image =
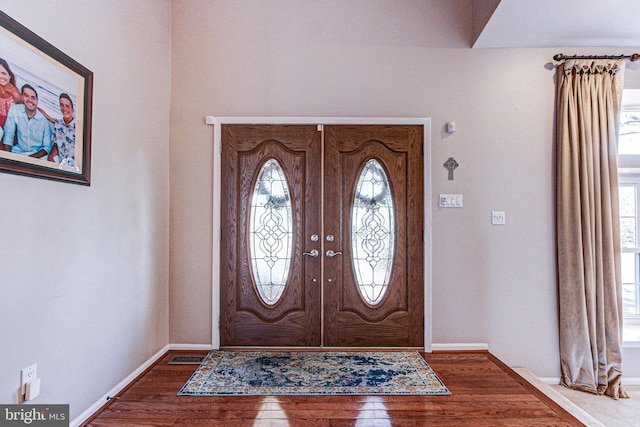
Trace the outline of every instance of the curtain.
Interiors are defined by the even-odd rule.
[[[556,76],[557,91],[556,96],[556,218],[560,338],[561,384],[571,388],[610,396],[614,398],[628,397],[621,385],[621,341],[622,321],[617,153],[620,101],[623,83],[624,64],[622,60],[569,60],[558,66]]]

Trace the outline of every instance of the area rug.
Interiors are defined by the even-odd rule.
[[[449,391],[418,352],[267,352],[245,351],[211,351],[177,395],[198,396],[267,395],[451,395]]]

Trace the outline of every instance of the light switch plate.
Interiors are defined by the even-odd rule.
[[[463,208],[463,194],[439,194],[439,207],[444,208]]]
[[[504,225],[506,222],[506,216],[504,211],[492,211],[492,224],[495,225]]]

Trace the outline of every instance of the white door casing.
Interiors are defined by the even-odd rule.
[[[220,293],[221,211],[221,125],[246,123],[261,124],[316,124],[320,130],[322,125],[336,124],[373,125],[422,125],[424,133],[424,162],[423,166],[424,170],[424,256],[424,348],[426,352],[431,352],[432,334],[431,322],[432,310],[432,289],[431,268],[432,262],[431,249],[431,212],[430,137],[430,118],[362,118],[308,117],[212,117],[207,117],[207,123],[214,125],[213,188],[213,204],[212,227],[213,232],[212,267],[212,348],[220,349],[220,332],[219,328],[220,308]]]

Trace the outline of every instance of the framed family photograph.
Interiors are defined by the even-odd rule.
[[[0,10],[0,171],[16,174],[86,185],[90,185],[91,155],[91,116],[93,73],[34,33],[4,13]]]

